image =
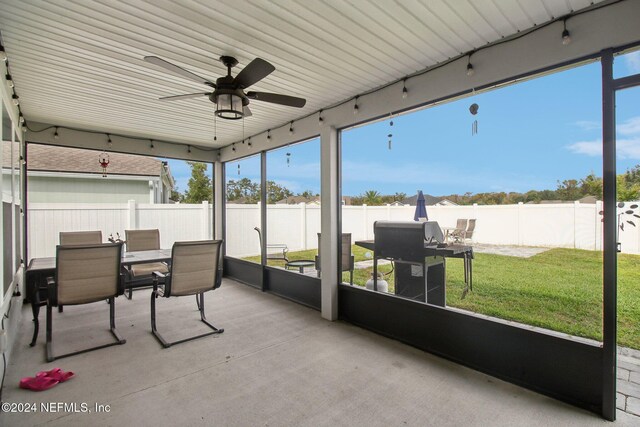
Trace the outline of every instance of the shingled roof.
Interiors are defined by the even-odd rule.
[[[28,144],[28,162],[27,167],[29,171],[41,171],[58,172],[102,174],[102,169],[98,161],[99,151],[36,144]],[[161,172],[162,162],[156,158],[144,156],[115,153],[109,153],[110,162],[107,170],[108,174],[115,175],[159,176]],[[3,143],[3,168],[10,168],[10,144]]]

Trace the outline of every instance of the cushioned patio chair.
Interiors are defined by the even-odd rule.
[[[206,320],[204,305],[204,293],[220,287],[222,275],[220,257],[221,240],[209,240],[205,241],[183,242],[175,242],[172,249],[172,257],[170,273],[154,272],[154,283],[151,298],[151,321],[152,333],[165,348],[173,345],[207,336],[224,332],[222,328],[218,329]],[[201,321],[214,331],[168,343],[157,330],[156,321],[156,301],[158,297],[188,296],[194,294],[199,301],[198,307]],[[164,284],[160,284],[160,280],[164,280]]]
[[[46,335],[46,358],[48,362],[66,357],[127,342],[118,333],[115,326],[115,298],[124,293],[123,278],[120,271],[122,244],[108,244],[57,246],[56,253],[56,270],[55,277],[48,279],[48,291]],[[59,305],[76,305],[108,300],[110,312],[110,330],[117,341],[57,356],[53,352],[53,336],[52,307]]]
[[[353,285],[353,276],[355,265],[355,260],[354,255],[351,254],[351,233],[342,233],[341,240],[341,272],[348,271],[350,272],[350,284]],[[319,253],[321,245],[321,233],[317,233],[318,239],[318,253],[315,257],[315,266],[317,273],[317,277],[320,277],[321,271],[320,257]]]
[[[139,288],[153,285],[153,272],[156,271],[166,274],[169,270],[167,264],[162,262],[155,262],[153,263],[135,264],[130,266],[127,270],[127,274],[126,287],[128,291],[127,299],[132,299],[133,288]],[[160,249],[160,238],[158,229],[147,229],[143,230],[125,230],[125,239],[127,252],[143,251]]]
[[[466,232],[468,219],[457,219],[455,230],[449,230],[447,234],[446,239],[448,241],[452,240],[457,243],[463,241],[465,232]]]
[[[271,244],[267,243],[266,248],[266,254],[267,260],[271,259],[274,260],[284,260],[285,262],[289,262],[287,257],[288,249],[287,245],[283,243],[273,243]],[[262,235],[260,227],[254,227],[254,230],[258,233],[260,245],[262,248]]]
[[[463,243],[467,240],[472,240],[472,239],[476,224],[476,219],[469,219],[467,227],[463,235]]]

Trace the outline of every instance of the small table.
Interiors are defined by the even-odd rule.
[[[286,269],[293,268],[298,268],[300,273],[304,273],[304,268],[307,267],[315,266],[315,261],[311,260],[293,260],[286,263],[285,266]]]

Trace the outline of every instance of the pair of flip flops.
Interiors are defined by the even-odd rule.
[[[44,391],[60,383],[68,381],[76,375],[70,371],[65,372],[59,368],[54,368],[53,370],[38,372],[35,377],[26,377],[21,379],[19,384],[20,388],[36,391]]]

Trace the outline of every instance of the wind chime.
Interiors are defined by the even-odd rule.
[[[102,169],[102,177],[107,177],[107,168],[110,162],[109,158],[109,154],[105,152],[103,152],[99,154],[98,161]]]
[[[291,152],[290,154],[290,152],[286,152],[286,159],[287,167],[291,166],[290,165]],[[289,146],[286,147],[289,148]]]
[[[472,115],[472,116],[476,116],[478,112],[479,108],[478,104],[477,103],[473,103],[469,108],[469,110]],[[478,122],[476,118],[472,123],[471,130],[471,135],[473,136],[477,134],[478,132]],[[475,89],[474,88],[471,95],[475,95]]]
[[[391,150],[392,148],[392,138],[393,134],[392,133],[392,129],[394,124],[392,119],[392,115],[390,114],[389,130],[388,137],[388,150]]]

